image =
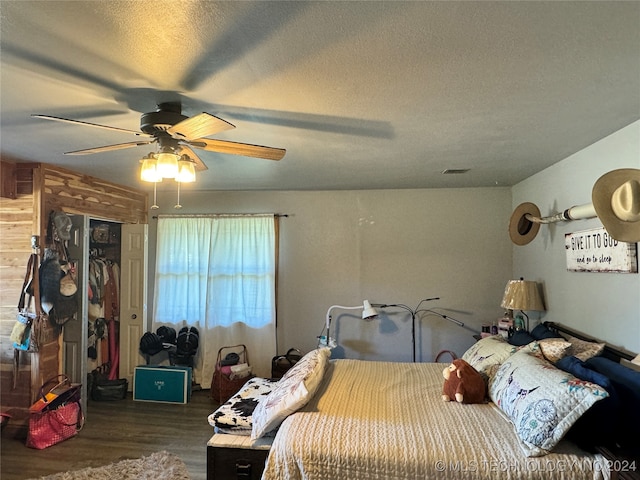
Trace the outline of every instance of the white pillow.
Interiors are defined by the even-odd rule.
[[[323,347],[312,351],[303,356],[277,383],[270,394],[256,406],[252,416],[252,431],[251,438],[256,439],[261,437],[278,427],[287,416],[301,408],[312,398],[321,382],[330,356],[330,348]]]
[[[596,402],[608,396],[606,390],[595,384],[580,380],[571,374],[558,369],[546,360],[525,349],[512,355],[501,366],[493,379],[489,383],[489,396],[511,421],[521,442],[521,448],[527,457],[547,455],[562,438],[576,421]]]
[[[473,345],[463,354],[462,359],[466,361],[480,373],[489,376],[493,367],[501,364],[519,349],[515,346],[510,344],[501,336],[496,335],[487,337],[478,341]]]

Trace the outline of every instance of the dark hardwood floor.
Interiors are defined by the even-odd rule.
[[[213,434],[213,428],[208,424],[207,417],[219,406],[209,398],[209,390],[193,391],[191,401],[187,404],[170,404],[133,401],[130,393],[127,399],[113,402],[89,402],[85,426],[76,437],[44,450],[36,450],[26,447],[23,440],[2,437],[0,448],[0,479],[5,480],[25,480],[64,471],[104,465],[126,459],[137,458],[159,451],[166,450],[179,456],[186,463],[192,480],[206,480],[206,443]]]

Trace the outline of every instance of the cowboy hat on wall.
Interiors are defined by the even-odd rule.
[[[526,245],[534,239],[539,230],[539,225],[564,221],[598,217],[611,237],[621,242],[640,242],[640,169],[627,168],[614,170],[603,175],[596,181],[592,190],[592,203],[573,207],[550,217],[540,217],[540,211],[535,204],[528,202],[520,204],[512,213],[509,224],[509,234],[513,243],[517,245]]]

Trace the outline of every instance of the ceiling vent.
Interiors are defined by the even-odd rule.
[[[462,174],[466,173],[471,169],[446,169],[441,172],[441,173],[446,175],[447,174]]]

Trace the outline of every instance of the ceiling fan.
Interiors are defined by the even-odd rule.
[[[131,130],[42,114],[31,114],[32,117],[128,133],[146,139],[67,152],[64,155],[79,155],[92,154],[158,143],[158,152],[169,152],[179,155],[187,155],[195,164],[196,170],[207,170],[206,166],[193,150],[194,148],[214,152],[239,155],[272,160],[279,160],[287,153],[285,149],[204,138],[219,132],[235,128],[232,124],[211,114],[205,112],[189,117],[181,114],[181,102],[158,103],[156,111],[141,114],[140,131]]]

